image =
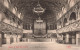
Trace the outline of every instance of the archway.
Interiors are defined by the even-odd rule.
[[[69,20],[76,20],[76,13],[74,12],[72,12],[70,16]]]
[[[65,26],[67,22],[67,18],[64,18],[63,26]]]

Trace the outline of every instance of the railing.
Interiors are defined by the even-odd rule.
[[[71,24],[64,27],[56,30],[58,34],[59,33],[69,32],[76,31],[80,31],[80,20],[76,21],[72,23]]]
[[[48,30],[47,33],[56,33],[56,30]]]
[[[23,33],[33,33],[33,30],[23,30]]]
[[[23,33],[23,30],[13,26],[3,22],[0,22],[0,31],[7,32],[18,33]]]

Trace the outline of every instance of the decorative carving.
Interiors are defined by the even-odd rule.
[[[77,21],[67,26],[60,29],[57,29],[57,33],[60,33],[72,31],[80,31],[80,20],[78,21]]]
[[[7,32],[18,33],[22,33],[23,31],[23,30],[15,27],[3,22],[0,22],[0,31]]]

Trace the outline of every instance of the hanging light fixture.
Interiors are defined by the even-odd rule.
[[[39,14],[37,15],[44,13],[45,11],[46,10],[42,7],[41,6],[38,0],[38,3],[36,7],[34,7],[33,12]]]

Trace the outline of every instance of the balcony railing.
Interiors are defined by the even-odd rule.
[[[23,33],[23,30],[13,26],[3,22],[0,22],[0,31],[7,32],[18,33]]]
[[[76,31],[80,31],[80,20],[79,20],[77,21],[76,21],[62,28],[55,30],[58,32],[56,33],[60,33],[71,32]]]

